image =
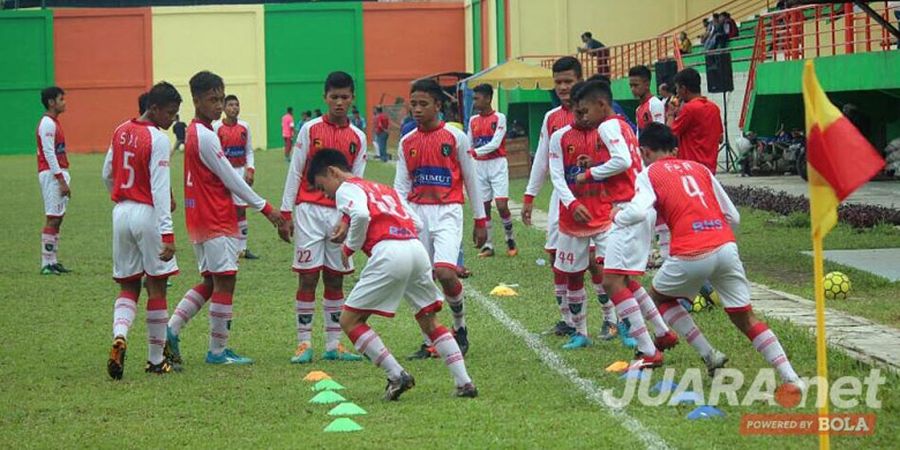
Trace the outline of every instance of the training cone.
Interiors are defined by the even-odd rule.
[[[663,380],[654,385],[651,389],[651,392],[655,393],[674,392],[678,385],[674,381],[668,380]]]
[[[505,297],[514,296],[518,296],[518,293],[511,288],[511,287],[504,284],[500,284],[494,288],[490,291],[489,295],[496,296]]]
[[[360,431],[364,428],[350,418],[338,418],[331,422],[324,430],[326,432],[347,432]]]
[[[318,404],[324,404],[337,403],[347,401],[344,397],[334,391],[330,391],[326,390],[319,393],[315,396],[308,402]]]
[[[626,380],[633,379],[643,380],[648,377],[649,373],[642,370],[628,370],[619,377]]]
[[[705,405],[696,408],[687,415],[687,418],[690,420],[705,419],[725,416],[724,412],[714,407]]]
[[[329,378],[328,379],[324,379],[316,383],[310,390],[317,391],[322,391],[327,390],[332,391],[345,389],[345,387],[339,383]]]
[[[629,363],[625,361],[616,361],[608,366],[605,370],[606,372],[615,373],[622,373],[626,371],[629,366]]]
[[[304,377],[304,381],[312,381],[317,382],[322,380],[331,379],[330,375],[322,371],[311,371]]]
[[[329,411],[327,415],[336,416],[341,416],[364,415],[368,413],[362,408],[354,403],[350,402],[345,402],[336,406]]]
[[[686,391],[679,394],[674,397],[669,402],[680,405],[681,404],[700,404],[702,400],[701,396],[696,392],[690,391]]]

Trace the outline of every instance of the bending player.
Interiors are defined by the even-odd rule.
[[[281,215],[264,199],[257,194],[232,167],[222,149],[220,140],[212,128],[212,122],[221,116],[223,107],[224,83],[220,76],[203,70],[189,80],[196,115],[188,127],[185,147],[184,186],[186,226],[194,248],[203,282],[188,291],[177,306],[168,324],[166,348],[166,355],[177,368],[182,362],[180,351],[180,333],[183,327],[202,307],[206,301],[212,302],[209,309],[210,337],[206,362],[210,364],[251,364],[254,360],[239,355],[227,346],[232,326],[233,297],[238,269],[238,238],[237,217],[231,196],[236,195],[250,206],[263,213],[272,224],[279,228],[280,234],[287,235]]]
[[[615,223],[625,226],[638,224],[646,220],[649,212],[654,208],[671,231],[670,255],[655,276],[650,294],[667,322],[699,352],[711,375],[727,363],[727,357],[711,346],[685,309],[675,300],[679,297],[693,295],[707,279],[718,292],[725,310],[733,324],[748,337],[754,347],[777,371],[784,382],[802,390],[806,387],[794,370],[775,334],[753,314],[750,302],[750,287],[739,256],[733,229],[738,225],[740,216],[727,194],[712,174],[703,164],[676,158],[678,140],[667,126],[653,123],[647,126],[640,137],[642,155],[648,166],[637,178],[637,192],[633,200],[614,216]]]
[[[466,329],[463,287],[457,275],[457,262],[463,231],[463,184],[472,207],[475,223],[473,238],[476,247],[482,248],[486,240],[484,205],[477,189],[475,169],[471,155],[468,139],[463,132],[440,121],[438,114],[442,107],[444,93],[436,82],[430,79],[413,82],[410,97],[410,108],[419,128],[402,137],[399,145],[394,188],[422,222],[418,238],[423,242],[434,267],[434,273],[442,287],[454,319],[453,327],[456,340],[464,356],[469,346]],[[410,358],[430,358],[433,340],[426,335],[426,342]]]
[[[361,178],[366,166],[366,138],[363,132],[350,123],[348,114],[355,97],[354,80],[346,72],[333,72],[327,76],[324,85],[324,99],[328,107],[328,113],[305,122],[298,134],[285,184],[281,212],[294,235],[293,270],[298,273],[299,284],[295,299],[296,325],[298,344],[290,363],[301,364],[311,362],[314,356],[311,341],[316,292],[321,271],[324,288],[323,312],[326,342],[323,358],[327,360],[360,361],[362,357],[347,351],[340,342],[341,332],[339,320],[344,299],[343,276],[353,272],[352,263],[349,267],[342,265],[340,240],[331,242],[332,233],[342,216],[335,208],[334,200],[313,189],[311,181],[305,178],[305,169],[319,150],[329,148],[340,150],[347,160],[352,162],[353,173]]]
[[[166,295],[168,278],[178,273],[175,257],[175,242],[171,215],[172,207],[169,161],[170,143],[168,136],[161,130],[167,130],[174,121],[182,100],[176,89],[170,83],[160,82],[147,93],[144,111],[139,118],[122,123],[115,131],[103,167],[103,178],[115,204],[113,211],[113,277],[120,287],[120,292],[115,302],[113,322],[113,342],[107,365],[108,374],[114,379],[122,379],[127,347],[127,336],[135,317],[143,278],[148,292],[146,323],[148,339],[148,359],[144,372],[162,374],[172,372],[172,365],[163,357],[168,317]]]
[[[245,181],[247,185],[252,187],[255,175],[254,156],[250,128],[248,123],[238,118],[240,111],[240,101],[235,95],[226,95],[224,102],[225,119],[213,121],[213,129],[219,137],[226,157],[232,166]],[[246,215],[247,204],[235,195],[233,199],[238,219],[239,239],[239,256],[248,259],[259,259],[247,248],[248,230],[248,223]]]
[[[347,266],[353,253],[362,249],[369,259],[343,308],[340,320],[341,327],[358,350],[386,372],[388,380],[384,396],[385,400],[397,400],[401,394],[415,385],[414,378],[405,371],[381,340],[380,336],[365,323],[372,314],[393,318],[402,298],[406,299],[416,312],[415,316],[423,334],[428,335],[454,378],[457,397],[476,397],[478,392],[467,372],[462,352],[449,331],[437,321],[436,315],[443,305],[434,282],[428,253],[417,237],[415,220],[396,191],[386,186],[355,177],[341,151],[325,149],[318,152],[310,163],[308,177],[325,196],[336,200],[338,210],[350,220],[342,221],[336,236],[347,235],[343,246],[342,259]]]
[[[483,257],[495,256],[491,233],[491,199],[495,201],[503,224],[509,256],[514,256],[518,254],[514,237],[512,217],[508,206],[509,184],[508,162],[506,158],[505,138],[506,134],[506,116],[492,109],[493,88],[487,84],[482,84],[473,88],[473,108],[479,113],[469,118],[468,137],[471,143],[476,169],[478,185],[484,205],[486,218],[487,240],[479,255]]]
[[[71,271],[58,262],[59,233],[71,193],[70,187],[69,162],[67,158],[65,136],[57,117],[66,110],[65,92],[56,85],[41,90],[41,101],[46,110],[40,121],[36,131],[38,174],[42,195],[46,220],[41,236],[42,275],[59,275]]]

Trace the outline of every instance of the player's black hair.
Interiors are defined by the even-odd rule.
[[[64,95],[65,93],[63,89],[57,86],[51,86],[46,88],[41,91],[41,101],[45,109],[49,108],[49,101],[54,100],[60,95]]]
[[[583,73],[582,66],[580,62],[577,58],[570,56],[565,56],[558,59],[553,63],[552,70],[553,73],[557,73],[566,71],[571,70],[575,72],[577,78],[581,78]]]
[[[701,78],[699,73],[694,68],[686,68],[676,73],[674,77],[674,84],[684,86],[689,92],[698,94],[701,93]]]
[[[443,91],[438,83],[432,79],[422,79],[413,83],[411,88],[410,93],[419,92],[425,93],[432,97],[436,103],[442,104],[444,101],[444,95]]]
[[[230,101],[238,101],[239,103],[239,100],[237,96],[233,94],[228,94],[224,99],[223,103],[226,104]]]
[[[593,38],[592,37],[592,33],[588,31],[587,31],[582,34],[582,37],[587,37],[589,39]]]
[[[318,117],[322,116],[322,112],[319,108],[315,109],[315,113],[316,117]]]
[[[148,109],[154,105],[161,107],[168,106],[173,104],[180,105],[182,101],[182,98],[175,87],[167,82],[163,81],[156,84],[146,94],[145,92],[146,98],[145,108]]]
[[[638,77],[644,80],[649,81],[651,80],[652,76],[650,69],[644,65],[638,65],[629,69],[628,76],[631,77]]]
[[[341,71],[336,71],[330,73],[326,78],[324,85],[324,91],[326,94],[329,90],[336,89],[349,88],[351,92],[355,93],[355,86],[353,78],[348,73]]]
[[[288,113],[293,113],[293,108],[290,106],[288,106],[286,110],[287,110]]]
[[[190,79],[189,83],[192,96],[197,97],[209,91],[219,89],[224,90],[224,82],[221,77],[209,71],[202,71],[197,73]]]
[[[611,85],[611,81],[609,77],[605,75],[601,74],[598,73],[593,75],[585,80],[584,79],[585,82],[594,81],[598,81],[603,82]]]
[[[323,175],[328,167],[333,166],[347,172],[351,171],[349,164],[345,156],[339,150],[328,148],[324,148],[315,153],[309,164],[306,175],[306,180],[313,186],[316,175]]]
[[[138,99],[138,103],[139,115],[143,115],[149,107],[148,102],[149,92],[143,92]]]
[[[576,89],[573,88],[571,96],[571,100],[573,103],[582,101],[583,100],[593,100],[602,99],[611,105],[613,100],[612,92],[609,83],[599,80],[591,80],[583,83]]]
[[[672,152],[678,145],[678,139],[667,125],[661,123],[653,122],[641,130],[639,138],[639,146],[648,148],[653,151]]]
[[[473,88],[473,92],[481,94],[492,99],[493,95],[493,87],[489,84],[484,83],[478,85]]]
[[[312,112],[309,110],[307,110],[302,113],[303,114],[304,114],[308,117],[312,117]]]
[[[374,109],[376,113],[380,113],[383,112],[383,108],[380,106],[376,106]]]

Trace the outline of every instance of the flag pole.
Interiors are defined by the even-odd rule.
[[[817,373],[818,380],[817,387],[817,400],[822,406],[818,409],[819,417],[828,417],[829,411],[827,352],[825,329],[825,311],[823,255],[823,238],[818,236],[813,236],[814,268],[814,277],[816,312],[816,339]],[[819,431],[819,450],[828,450],[830,446],[830,438],[829,431]]]

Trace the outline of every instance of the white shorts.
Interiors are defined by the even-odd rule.
[[[750,310],[750,286],[740,259],[736,243],[730,242],[707,254],[694,258],[682,258],[672,256],[666,260],[653,279],[652,285],[656,291],[667,296],[677,298],[693,298],[699,291],[702,285],[708,280],[717,292],[726,312],[738,312]]]
[[[550,252],[556,251],[560,234],[558,225],[559,217],[559,200],[555,189],[552,193],[548,210],[547,227],[545,251]]]
[[[633,276],[640,276],[645,273],[648,261],[654,231],[655,211],[651,211],[647,218],[642,222],[628,226],[619,226],[614,223],[608,233],[607,238],[606,250],[604,256],[604,273]]]
[[[602,258],[605,253],[607,236],[608,232],[602,232],[592,236],[586,237],[578,237],[569,235],[560,231],[557,243],[556,256],[554,263],[554,269],[559,272],[566,273],[579,273],[588,269],[590,260],[590,256],[593,251],[596,258]]]
[[[434,267],[443,267],[457,269],[457,264],[463,233],[463,210],[461,204],[444,204],[440,205],[422,204],[410,204],[410,206],[422,221],[422,227],[419,231],[419,239],[423,244]]]
[[[509,183],[508,162],[505,156],[487,160],[475,160],[476,171],[477,175],[477,184],[481,199],[485,202],[498,199],[508,199],[509,195]]]
[[[442,297],[432,278],[432,268],[426,250],[419,240],[385,240],[375,245],[366,265],[360,273],[360,277],[347,298],[343,308],[351,312],[374,314],[387,317],[393,317],[400,303],[401,299],[405,298],[412,308],[417,318],[424,314],[440,311],[442,304]]]
[[[162,250],[162,242],[155,211],[152,206],[135,202],[127,201],[116,204],[112,213],[113,228],[112,232],[113,278],[117,281],[127,281],[140,280],[145,274],[149,277],[161,278],[171,276],[179,273],[175,257],[168,261],[163,261],[158,257]]]
[[[234,205],[240,207],[246,207],[249,205],[241,199],[241,198],[234,194],[232,194],[232,197]],[[243,180],[245,173],[245,167],[235,167],[234,169]]]
[[[342,244],[330,242],[332,232],[341,220],[342,214],[335,208],[309,203],[301,203],[294,208],[294,238],[295,250],[292,267],[295,272],[302,273],[310,273],[324,270],[337,274],[348,274],[353,272],[352,259],[349,268],[345,268],[342,262]]]
[[[44,204],[45,215],[51,217],[63,217],[70,197],[61,195],[58,182],[50,170],[46,170],[39,172],[39,181],[41,188],[42,196]],[[62,173],[67,183],[71,185],[70,176],[67,169],[63,169]]]
[[[194,249],[198,264],[199,270],[202,276],[219,275],[235,275],[238,270],[239,240],[236,237],[226,236],[221,236],[199,243],[194,243]]]

